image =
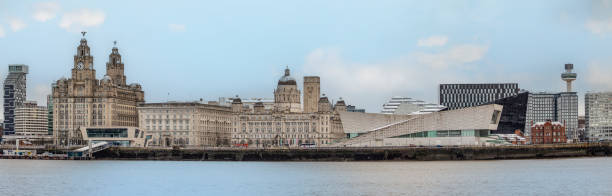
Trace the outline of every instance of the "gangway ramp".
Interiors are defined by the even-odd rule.
[[[101,151],[106,149],[110,147],[111,145],[107,142],[101,141],[103,142],[98,142],[93,144],[89,146],[87,146],[74,150],[74,152],[88,152],[90,149],[91,146],[91,152],[93,153]]]

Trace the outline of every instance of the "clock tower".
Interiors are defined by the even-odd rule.
[[[109,60],[106,65],[106,75],[110,76],[114,84],[116,84],[122,86],[126,86],[126,78],[124,74],[124,65],[121,59],[121,55],[119,54],[118,49],[116,46],[117,41],[114,41],[114,46],[110,55],[109,56]]]
[[[72,79],[79,81],[90,80],[95,80],[95,71],[93,67],[93,58],[90,54],[90,49],[85,38],[86,32],[82,32],[83,36],[84,37],[80,40],[80,44],[77,48],[77,52],[74,56],[74,66],[72,70]]]

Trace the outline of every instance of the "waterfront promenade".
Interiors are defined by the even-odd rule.
[[[489,160],[512,159],[529,159],[575,157],[608,156],[612,155],[612,143],[582,143],[580,144],[545,145],[529,145],[482,147],[471,146],[467,147],[392,147],[344,148],[274,148],[264,149],[242,148],[125,148],[113,147],[93,154],[95,159],[110,160],[171,160],[210,161],[382,161],[405,160],[427,161],[438,160]],[[67,149],[36,149],[40,152],[51,152],[57,154],[65,154]]]

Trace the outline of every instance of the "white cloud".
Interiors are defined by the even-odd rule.
[[[608,33],[612,33],[612,0],[596,0],[591,2],[592,5],[589,14],[590,14],[585,22],[585,28],[594,34],[603,35]]]
[[[185,32],[186,30],[186,26],[183,24],[169,24],[168,27],[171,31],[176,32]]]
[[[588,84],[594,89],[591,90],[612,90],[612,63],[606,63],[598,61],[594,61],[589,63],[587,71],[586,79]]]
[[[10,27],[13,32],[16,32],[21,30],[27,26],[21,19],[13,18],[8,20],[10,21],[8,22]]]
[[[1,38],[5,37],[5,33],[3,27],[0,26],[0,38]]]
[[[35,20],[42,22],[55,18],[57,14],[60,10],[60,7],[58,3],[54,2],[40,2],[42,3],[38,3],[34,4],[34,12],[32,16]]]
[[[68,31],[73,32],[77,32],[85,30],[89,27],[96,27],[104,23],[105,19],[105,13],[99,10],[92,10],[84,8],[70,12],[64,14],[59,25]]]
[[[418,40],[418,44],[417,45],[421,47],[429,47],[438,46],[442,46],[446,44],[448,40],[448,37],[446,36],[432,36],[427,38]]]
[[[612,33],[612,18],[605,20],[599,20],[591,19],[587,20],[586,24],[585,25],[587,29],[591,32],[595,34],[599,34]]]
[[[487,51],[488,46],[472,45],[459,45],[439,53],[427,54],[421,52],[409,54],[384,61],[371,63],[352,62],[342,57],[337,49],[317,49],[311,52],[305,59],[304,70],[306,74],[319,75],[322,79],[322,93],[328,94],[330,99],[336,99],[343,96],[349,104],[355,104],[359,107],[368,106],[368,112],[379,112],[380,106],[392,96],[398,95],[409,96],[431,102],[437,102],[437,85],[442,83],[472,80],[473,75],[462,74],[457,70],[462,70],[467,63],[473,63],[481,59]],[[440,64],[444,64],[449,69],[439,70]],[[436,60],[431,58],[441,58],[444,60]]]
[[[466,44],[462,45],[455,46],[446,51],[439,53],[416,53],[416,59],[419,63],[428,65],[436,69],[446,69],[450,66],[457,66],[476,61],[481,59],[488,50],[488,46],[482,45]]]
[[[47,95],[51,94],[51,90],[50,85],[46,84],[35,84],[34,88],[28,88],[28,100],[31,100],[36,101],[39,106],[41,106],[46,105],[47,97]]]

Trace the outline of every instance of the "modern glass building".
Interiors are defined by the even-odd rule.
[[[608,141],[612,140],[612,92],[594,92],[590,93],[585,93],[585,112],[586,136],[589,141]]]
[[[554,121],[562,123],[567,128],[565,129],[568,140],[577,140],[577,136],[576,132],[578,128],[578,96],[575,92],[549,93],[542,92],[538,93],[529,93],[526,117],[525,133],[530,136],[531,130],[531,126],[539,122]]]
[[[450,110],[458,109],[477,106],[500,99],[516,95],[519,93],[519,88],[517,83],[491,83],[487,84],[439,84],[439,104],[445,106]]]
[[[496,130],[492,131],[492,134],[514,134],[515,130],[519,130],[524,133],[526,121],[526,114],[528,102],[529,92],[524,92],[518,94],[514,96],[504,98],[488,103],[491,104],[495,104],[502,105],[503,107],[499,124]]]
[[[14,64],[9,66],[9,73],[6,78],[4,82],[4,100],[3,104],[4,110],[4,122],[3,129],[4,135],[11,135],[15,134],[15,108],[21,106],[26,99],[26,76],[28,73],[28,66],[21,64]]]

